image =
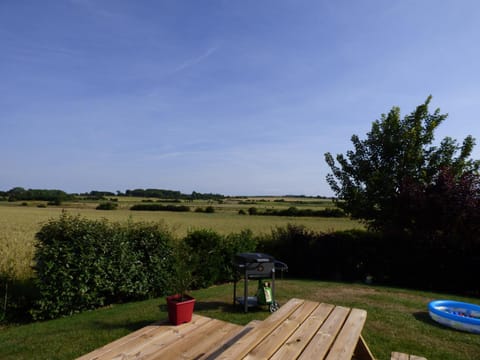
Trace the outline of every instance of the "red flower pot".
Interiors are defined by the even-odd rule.
[[[194,309],[195,299],[187,295],[183,295],[183,299],[179,293],[175,295],[169,296],[166,298],[167,302],[169,321],[174,325],[178,325],[184,323],[190,322],[192,318],[193,311]]]

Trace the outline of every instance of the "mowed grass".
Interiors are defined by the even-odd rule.
[[[366,309],[368,314],[363,334],[376,359],[390,359],[391,351],[399,351],[426,357],[431,360],[468,360],[479,359],[480,349],[480,335],[456,331],[442,326],[432,321],[428,316],[427,305],[432,300],[442,298],[478,303],[478,299],[466,298],[441,294],[365,285],[288,279],[289,280],[277,280],[277,299],[281,304],[294,297],[345,306]],[[113,306],[60,319],[0,329],[0,359],[71,359],[91,351],[150,323],[167,318],[164,298]],[[195,313],[243,325],[254,319],[264,320],[270,313],[264,309],[256,310],[245,314],[239,309],[232,306],[232,283],[191,292],[197,300]],[[254,292],[254,283],[250,286]]]
[[[111,211],[94,210],[98,203],[87,202],[67,203],[60,207],[37,208],[35,203],[30,203],[26,206],[22,206],[18,203],[6,203],[0,204],[0,275],[6,274],[13,279],[26,279],[34,275],[31,267],[35,248],[35,234],[49,219],[58,218],[63,210],[92,219],[106,219],[117,222],[132,221],[144,221],[163,222],[179,237],[185,236],[189,231],[205,228],[212,229],[222,234],[227,234],[249,229],[256,234],[270,233],[272,229],[290,224],[303,225],[314,231],[323,232],[356,228],[363,228],[360,223],[344,218],[304,218],[269,216],[259,216],[239,215],[238,210],[242,208],[246,210],[249,206],[264,207],[287,207],[291,205],[283,203],[259,201],[253,204],[241,204],[237,201],[220,204],[205,202],[185,203],[193,208],[190,212],[167,212],[131,211],[127,209],[134,203],[140,202],[127,198],[128,202],[123,200],[119,201],[119,209]],[[193,211],[194,207],[204,207],[211,205],[216,209],[214,214],[198,213]],[[322,206],[319,201],[317,206]]]

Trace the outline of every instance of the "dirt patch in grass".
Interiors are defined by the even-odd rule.
[[[376,294],[380,291],[374,288],[362,287],[349,287],[324,288],[316,290],[312,295],[317,299],[324,301],[332,300],[345,299],[360,298],[369,295]]]

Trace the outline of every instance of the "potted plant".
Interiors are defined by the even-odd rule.
[[[172,295],[166,297],[169,320],[172,324],[177,325],[191,321],[195,303],[195,298],[187,294],[187,292],[193,281],[193,278],[190,266],[190,256],[188,247],[182,243],[178,243],[174,250],[173,256],[174,256],[173,274],[170,280],[170,287],[172,291]]]

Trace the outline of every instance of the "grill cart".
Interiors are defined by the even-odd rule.
[[[288,266],[284,263],[275,259],[273,256],[262,253],[240,253],[235,256],[234,265],[236,271],[234,283],[234,288],[233,299],[234,305],[239,304],[244,306],[244,311],[248,313],[248,308],[259,305],[268,305],[270,312],[274,312],[279,308],[279,304],[275,301],[275,276],[277,271],[284,271],[288,270]],[[249,296],[248,283],[249,279],[253,279],[258,280],[258,286],[256,296]],[[244,282],[244,295],[237,297],[237,284],[242,278]],[[267,279],[271,279],[271,281],[264,281]]]

